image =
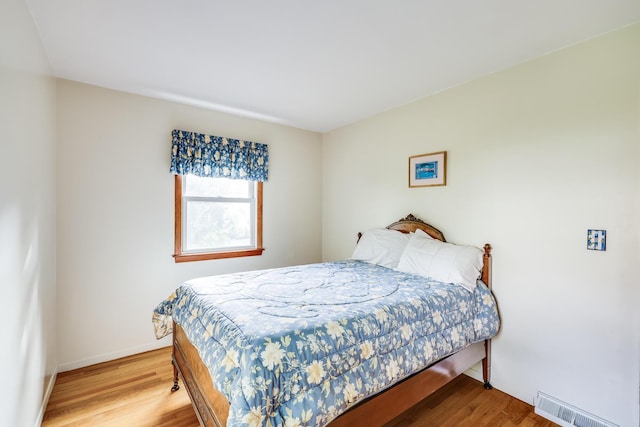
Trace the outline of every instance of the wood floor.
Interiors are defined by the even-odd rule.
[[[42,423],[42,427],[73,426],[198,427],[198,422],[184,387],[174,393],[170,392],[173,375],[170,359],[170,347],[157,350],[73,371],[59,373]],[[462,374],[442,389],[384,427],[463,426],[488,426],[493,427],[508,426],[555,426],[551,422],[534,414],[532,407],[497,390],[484,391],[481,383]]]

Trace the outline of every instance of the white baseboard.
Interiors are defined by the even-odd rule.
[[[36,422],[35,427],[41,426],[43,419],[48,403],[50,397],[53,390],[54,386],[57,376],[58,371],[54,369],[54,371],[50,377],[48,383],[46,384],[40,410]]]
[[[482,370],[481,363],[477,363],[466,371],[464,373],[469,376],[479,381],[483,382]]]
[[[110,361],[120,358],[157,349],[171,345],[171,336],[169,336],[154,342],[129,348],[81,360],[59,365],[58,370],[60,372],[64,372],[89,366],[99,363]]]

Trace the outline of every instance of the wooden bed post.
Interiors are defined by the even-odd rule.
[[[180,387],[178,382],[179,378],[179,372],[177,364],[175,358],[176,350],[175,352],[176,340],[175,335],[176,325],[174,320],[173,324],[172,344],[173,349],[172,354],[172,361],[171,361],[173,369],[173,375],[174,383],[171,389],[171,393],[177,391]]]
[[[491,339],[485,340],[485,357],[482,361],[484,388],[488,390],[492,389],[494,387],[490,384],[491,374]],[[487,243],[484,247],[482,280],[490,290],[492,288],[491,279],[492,281],[491,270],[491,245]]]
[[[174,374],[174,383],[172,387],[171,388],[171,392],[175,392],[175,391],[179,390],[180,387],[178,381],[178,370],[176,366],[175,361],[172,361],[173,368]]]
[[[491,245],[488,243],[484,245],[483,263],[483,267],[481,276],[481,280],[486,284],[489,289],[492,289],[492,285],[491,280],[492,280],[491,273],[491,252],[492,248]]]

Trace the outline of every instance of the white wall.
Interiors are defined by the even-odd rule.
[[[49,391],[56,371],[55,273],[55,80],[49,76],[49,67],[26,5],[22,0],[3,0],[0,4],[0,185],[0,288],[3,304],[0,314],[0,324],[3,328],[0,362],[3,371],[2,380],[3,393],[0,402],[0,426],[34,426],[40,422],[44,390]]]
[[[321,134],[301,130],[63,80],[58,80],[58,86],[58,326],[60,370],[65,370],[168,344],[167,340],[156,342],[150,321],[153,308],[183,281],[199,276],[321,261]],[[204,261],[176,264],[173,259],[174,179],[169,172],[171,131],[175,128],[260,142],[270,145],[270,179],[264,186],[263,239],[266,250],[262,256],[236,259]]]
[[[538,389],[623,426],[639,426],[638,399],[640,368],[637,264],[640,260],[640,167],[640,25],[636,25],[492,75],[327,134],[323,138],[323,260],[333,260],[351,255],[357,231],[384,225],[412,212],[441,229],[449,241],[479,245],[489,242],[494,246],[494,290],[499,302],[503,324],[493,351],[493,382],[496,387],[531,404]],[[407,185],[408,156],[443,150],[448,150],[447,186],[409,189]],[[586,251],[587,228],[600,228],[608,230],[607,252]]]

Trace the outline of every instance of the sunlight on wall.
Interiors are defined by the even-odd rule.
[[[11,416],[0,424],[20,426],[34,425],[33,415],[39,413],[43,390],[43,379],[45,368],[45,340],[43,328],[42,305],[40,292],[39,231],[36,221],[32,221],[26,226],[21,210],[16,206],[0,208],[0,283],[2,283],[4,298],[10,302],[3,310],[3,324],[18,326],[5,329],[7,348],[19,349],[13,352],[2,351],[2,365],[10,367],[7,371],[5,387],[13,392],[4,395],[1,412],[4,416]]]

